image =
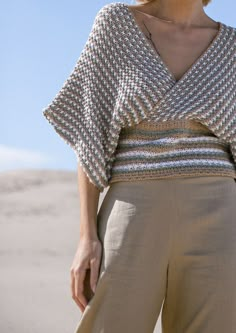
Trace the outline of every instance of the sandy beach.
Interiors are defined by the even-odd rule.
[[[0,305],[0,332],[5,333],[73,333],[81,316],[81,311],[71,297],[70,286],[70,267],[79,239],[79,198],[76,172],[56,170],[29,170],[8,171],[0,173],[0,222],[1,226],[0,241],[1,270],[0,281],[1,296]],[[155,333],[160,333],[160,316],[156,326]],[[100,196],[99,207],[104,197],[106,190]],[[134,332],[122,332],[126,333],[136,333]]]

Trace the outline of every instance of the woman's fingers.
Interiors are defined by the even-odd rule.
[[[86,307],[87,303],[87,301],[83,293],[84,287],[84,281],[86,273],[86,269],[81,267],[76,268],[76,269],[72,267],[71,270],[71,286],[72,298],[74,299],[82,311]],[[83,307],[82,310],[81,307],[82,307]]]
[[[71,267],[71,289],[72,297],[80,308],[82,312],[95,293],[95,288],[98,280],[102,248],[101,242],[97,238],[96,240],[92,239],[82,238]]]
[[[84,289],[84,282],[86,273],[86,269],[81,267],[79,267],[75,272],[75,295],[76,297],[83,306],[86,307],[88,302],[83,293]]]
[[[79,307],[81,311],[82,312],[83,312],[85,308],[82,303],[78,300],[75,294],[75,281],[74,272],[71,272],[71,292],[73,300],[74,300]]]

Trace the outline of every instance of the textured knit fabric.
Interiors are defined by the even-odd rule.
[[[111,174],[113,162],[115,158],[114,153],[117,146],[121,129],[140,123],[143,119],[152,119],[156,121],[179,120],[195,120],[206,126],[219,138],[229,144],[235,164],[236,162],[236,28],[232,27],[221,22],[219,31],[213,41],[180,80],[175,81],[138,25],[127,4],[121,2],[106,4],[97,13],[88,39],[74,68],[62,87],[50,104],[44,108],[43,114],[63,139],[73,148],[79,161],[90,180],[102,192],[108,184]]]
[[[196,176],[227,176],[236,178],[236,168],[228,145],[217,137],[205,126],[198,122],[190,120],[168,121],[155,123],[144,120],[137,125],[122,129],[120,135],[115,154],[115,160],[113,163],[111,176],[109,184],[119,181],[130,181],[146,179],[154,179],[171,177]]]

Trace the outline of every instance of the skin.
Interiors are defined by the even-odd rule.
[[[203,9],[202,0],[160,0],[145,4],[129,6],[142,30],[147,33],[142,23],[143,20],[147,26],[155,26],[156,28],[153,38],[154,43],[158,46],[158,51],[174,77],[178,80],[209,45],[211,41],[215,36],[218,30],[218,23],[213,20],[206,15]],[[99,195],[99,189],[89,181],[87,176],[78,163],[78,182],[80,202],[80,225],[79,240],[76,252],[70,269],[71,283],[71,296],[83,313],[90,298],[94,296],[93,286],[97,283],[102,253],[102,245],[97,234],[97,214]],[[173,21],[169,22],[158,19],[160,18]],[[142,13],[137,13],[134,9],[141,11]],[[152,17],[145,15],[143,13],[151,15]]]
[[[207,48],[218,32],[219,26],[217,22],[212,19],[204,12],[203,5],[201,0],[160,0],[158,1],[153,1],[149,3],[141,5],[130,5],[129,7],[135,17],[138,24],[146,36],[150,36],[148,30],[152,33],[152,39],[163,61],[176,81],[180,79],[183,75]],[[170,23],[160,19],[170,20]],[[135,9],[144,13],[140,13],[133,9]],[[149,15],[142,15],[145,13]]]
[[[71,283],[71,293],[72,297],[82,312],[83,312],[89,300],[93,294],[93,287],[97,282],[102,251],[102,246],[97,234],[97,227],[96,223],[98,204],[100,192],[99,192],[98,188],[91,183],[82,168],[78,162],[78,182],[80,209],[80,219],[79,240],[76,252],[70,269]],[[88,283],[86,284],[86,279]]]

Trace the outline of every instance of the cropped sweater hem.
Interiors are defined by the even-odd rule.
[[[134,173],[133,172],[130,176],[127,172],[123,175],[114,176],[109,180],[108,185],[110,185],[113,183],[121,181],[132,181],[149,180],[160,179],[189,177],[216,176],[224,176],[236,179],[236,172],[232,170],[227,171],[225,169],[221,171],[219,170],[211,170],[213,169],[207,170],[199,170],[193,169],[189,170],[178,168],[178,170],[172,171],[173,170],[169,170],[161,171],[162,170],[156,171],[156,170],[153,172],[149,170],[147,172],[145,171],[141,171]]]

